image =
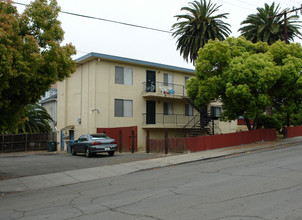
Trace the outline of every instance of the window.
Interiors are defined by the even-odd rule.
[[[78,142],[83,142],[88,141],[88,140],[86,135],[82,135],[81,137],[80,135],[80,139],[79,137]]]
[[[185,116],[193,116],[193,106],[189,104],[185,104]]]
[[[132,117],[133,115],[133,101],[131,100],[129,100],[115,99],[115,117]]]
[[[217,119],[220,118],[221,112],[221,107],[217,107],[211,106],[211,116],[213,119]]]
[[[127,68],[121,67],[116,66],[115,69],[115,84],[116,84],[132,85],[133,83],[133,70],[131,68]]]
[[[164,86],[168,86],[172,87],[173,85],[173,75],[171,74],[164,73]]]
[[[164,115],[172,115],[173,113],[173,104],[171,103],[164,103]]]
[[[95,134],[91,135],[91,139],[94,140],[109,139],[110,139],[106,134],[102,133],[97,133],[99,134]]]

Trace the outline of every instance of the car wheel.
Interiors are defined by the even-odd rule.
[[[74,148],[71,149],[72,153],[71,151],[72,155],[73,156],[74,156],[78,153],[76,153]]]
[[[91,155],[89,148],[87,146],[86,150],[86,154],[85,152],[86,157],[90,157]]]
[[[109,152],[108,153],[109,156],[114,156],[114,151],[111,151]]]

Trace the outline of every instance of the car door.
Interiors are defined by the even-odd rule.
[[[80,136],[76,144],[75,145],[75,149],[77,153],[84,153],[85,151],[85,146],[84,148],[83,143],[85,139],[85,135],[81,135],[83,136]]]

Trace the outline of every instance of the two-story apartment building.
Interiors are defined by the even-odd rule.
[[[53,120],[54,121],[49,123],[51,127],[53,132],[56,132],[55,125],[56,127],[57,115],[57,84],[53,84],[50,89],[46,92],[44,96],[42,96],[40,102],[39,100],[39,104],[45,108]]]
[[[194,70],[138,60],[96,53],[91,53],[76,60],[77,64],[76,72],[62,82],[58,82],[58,120],[57,125],[59,133],[58,139],[63,143],[64,138],[73,138],[77,139],[80,135],[87,133],[96,133],[98,128],[105,128],[128,127],[133,126],[137,127],[137,145],[139,149],[145,149],[145,138],[148,129],[151,138],[164,138],[164,130],[168,129],[170,137],[176,137],[184,136],[187,130],[192,126],[199,127],[201,133],[204,127],[200,128],[199,120],[202,116],[202,112],[193,107],[186,95],[185,85],[187,80],[194,75]],[[220,131],[217,133],[226,133],[236,131],[236,123],[226,123],[215,121],[215,127]],[[214,103],[214,106],[220,106],[219,103]]]

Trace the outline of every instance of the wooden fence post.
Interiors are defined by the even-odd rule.
[[[165,130],[165,154],[168,154],[168,132],[169,131]]]
[[[123,152],[122,151],[122,130],[119,130],[119,153]]]
[[[4,134],[2,134],[2,154],[4,151]]]
[[[146,143],[146,153],[150,153],[150,141],[149,130],[147,130]]]
[[[134,137],[134,132],[132,129],[131,133],[132,135],[132,140],[131,149],[131,153],[134,153],[135,149],[134,142],[135,144],[134,140],[135,136]]]
[[[26,135],[25,138],[25,150],[27,153],[27,144],[28,140],[27,133],[24,135]]]

